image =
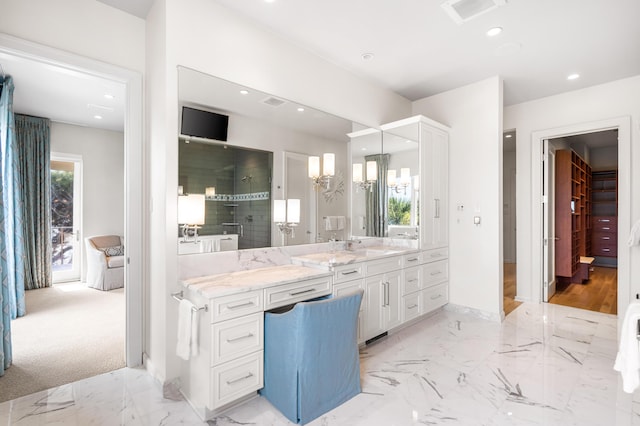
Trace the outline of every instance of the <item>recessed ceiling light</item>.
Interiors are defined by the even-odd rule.
[[[94,119],[101,120],[103,117],[99,115],[94,115],[94,117],[93,115]]]
[[[244,90],[240,90],[240,94],[245,95],[249,94],[249,92],[248,91],[243,89]]]
[[[263,0],[267,3],[273,3],[276,1],[274,0]]]
[[[104,93],[104,98],[107,99],[112,100],[114,99],[114,95],[107,93],[105,95]]]
[[[513,136],[510,134],[505,135],[506,138],[510,138]]]
[[[486,34],[490,37],[493,37],[501,33],[503,29],[500,27],[494,27],[490,29],[489,29]]]
[[[575,80],[579,78],[580,76],[579,74],[575,73],[568,75],[567,78],[569,80]]]
[[[365,147],[361,148],[361,151],[367,151],[367,149],[368,148]]]
[[[363,53],[362,55],[362,59],[365,60],[371,60],[374,56],[374,54],[372,53]]]
[[[306,110],[302,107],[298,107],[297,110],[299,112],[303,112]]]

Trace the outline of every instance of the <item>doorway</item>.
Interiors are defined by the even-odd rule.
[[[543,223],[544,237],[543,242],[544,266],[543,300],[552,303],[617,315],[617,190],[618,152],[618,128],[548,139],[544,141],[543,184]]]
[[[516,300],[517,274],[517,266],[516,262],[517,256],[516,233],[517,228],[516,219],[516,130],[508,130],[503,133],[503,245],[504,249],[503,274],[503,308],[505,316],[517,308],[522,303]]]
[[[82,160],[80,156],[68,154],[51,153],[51,210],[52,280],[54,284],[63,282],[80,281],[82,258],[82,246],[80,242],[82,234]]]

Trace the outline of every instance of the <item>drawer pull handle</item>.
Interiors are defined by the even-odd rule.
[[[349,275],[354,274],[358,272],[357,270],[353,270],[351,271],[341,272],[342,275]]]
[[[438,295],[433,295],[429,298],[432,300],[438,299],[438,298],[442,297],[442,294],[436,294]]]
[[[610,240],[610,237],[602,237],[602,240]]]
[[[441,257],[444,255],[440,253],[432,253],[430,256],[432,258]]]
[[[418,281],[418,279],[416,278],[414,279],[412,279],[408,280],[409,283]]]
[[[227,305],[227,308],[233,310],[233,309],[237,309],[242,307],[254,305],[255,304],[251,301],[243,303],[236,305]]]
[[[610,230],[610,228],[608,227],[602,227],[602,230]]]
[[[248,333],[248,334],[241,336],[233,338],[228,338],[225,340],[229,343],[231,343],[248,338],[250,338],[254,336],[253,333]]]
[[[408,309],[413,309],[419,306],[416,304],[412,304],[414,305],[408,306]]]
[[[253,374],[249,372],[247,375],[236,379],[231,380],[227,380],[226,383],[229,385],[235,384],[236,383],[247,379],[253,377]]]
[[[437,275],[442,273],[442,271],[433,271],[435,272],[431,272],[430,275],[433,276]]]
[[[316,291],[315,288],[311,288],[309,289],[308,289],[296,292],[290,292],[289,294],[290,296],[294,296],[298,295],[312,292]]]
[[[418,261],[418,258],[411,258],[406,260],[409,262],[413,262]]]
[[[602,251],[605,252],[610,252],[610,249],[607,248],[603,248]]]
[[[608,219],[600,219],[597,221],[605,223],[609,223],[611,221]]]

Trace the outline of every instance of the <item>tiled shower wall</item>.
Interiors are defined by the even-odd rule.
[[[271,246],[271,197],[272,153],[263,151],[250,150],[223,145],[194,142],[186,143],[180,140],[179,153],[179,185],[183,186],[184,193],[204,194],[206,187],[214,186],[219,199],[223,195],[228,195],[230,199],[205,200],[205,223],[199,231],[199,235],[232,234],[239,234],[238,245],[240,249]],[[261,196],[259,200],[254,199],[257,193],[265,193],[267,197]]]

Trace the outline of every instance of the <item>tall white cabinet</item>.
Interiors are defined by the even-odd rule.
[[[448,247],[449,226],[448,222],[449,208],[448,185],[448,152],[449,130],[447,126],[421,115],[382,125],[383,141],[387,139],[386,134],[396,137],[404,137],[410,140],[418,142],[420,163],[420,182],[419,195],[420,205],[419,211],[420,249],[427,250]]]

